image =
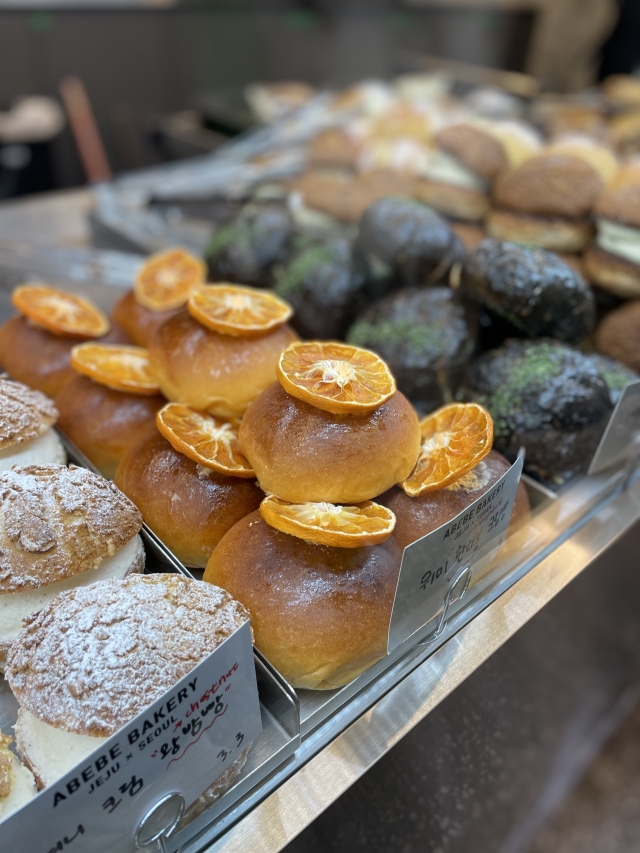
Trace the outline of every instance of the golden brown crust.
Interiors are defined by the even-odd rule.
[[[130,290],[117,302],[113,310],[112,317],[125,331],[136,346],[148,347],[150,339],[158,328],[167,320],[176,314],[180,309],[168,311],[152,311],[138,303],[132,290]]]
[[[60,414],[59,426],[105,477],[113,478],[120,462],[127,451],[144,438],[157,434],[155,418],[157,411],[167,402],[159,394],[151,397],[130,394],[114,390],[101,385],[86,377],[75,374],[74,379],[65,386],[56,398],[56,405]]]
[[[451,520],[489,490],[510,467],[510,463],[496,451],[492,451],[475,468],[448,487],[417,497],[409,497],[402,489],[395,487],[380,498],[379,502],[391,509],[396,514],[396,525],[394,535],[401,547],[404,548]],[[520,483],[518,489],[510,526],[512,530],[528,517],[530,510],[528,496],[524,485]]]
[[[387,635],[401,558],[401,550],[393,536],[381,544],[369,548],[343,549],[310,544],[269,527],[256,512],[235,525],[222,540],[208,563],[203,579],[224,587],[250,610],[257,647],[295,688],[330,689],[346,684],[386,654]]]
[[[619,256],[610,253],[593,244],[586,251],[584,257],[584,265],[586,278],[601,288],[623,298],[640,298],[640,266]]]
[[[494,186],[494,199],[496,206],[533,215],[575,218],[586,216],[590,213],[597,198],[604,188],[604,183],[598,172],[584,160],[572,155],[560,153],[537,155],[515,168],[509,169],[498,177]]]
[[[488,194],[467,188],[432,180],[421,179],[416,182],[413,196],[436,210],[443,215],[470,222],[480,222],[484,219],[490,208],[490,198]]]
[[[300,193],[306,206],[327,214],[340,221],[354,223],[358,222],[367,207],[375,201],[388,196],[412,197],[416,182],[415,178],[411,176],[389,171],[370,171],[357,176],[318,171],[306,172],[292,184],[292,189]]]
[[[486,227],[488,235],[495,238],[536,246],[559,253],[573,253],[581,251],[588,245],[595,232],[594,226],[589,219],[582,220],[554,217],[533,216],[501,209],[493,209],[487,218]]]
[[[436,134],[435,139],[437,146],[447,153],[453,156],[471,171],[482,178],[492,180],[504,169],[510,164],[503,146],[499,141],[480,128],[465,124],[457,124],[444,128]]]
[[[0,327],[0,365],[14,379],[42,392],[53,399],[76,374],[70,365],[70,354],[72,347],[79,343],[79,339],[60,337],[36,326],[21,315],[9,320]],[[130,343],[128,335],[115,325],[107,335],[99,339],[101,343]]]
[[[322,132],[311,141],[308,152],[308,159],[312,167],[355,167],[361,145],[340,128],[330,128]]]
[[[224,534],[238,521],[251,512],[257,510],[264,495],[253,480],[231,477],[203,468],[177,451],[161,435],[157,434],[134,446],[124,458],[117,471],[115,483],[139,508],[145,521],[185,565],[202,568]]]
[[[596,348],[600,353],[614,358],[635,370],[640,372],[640,298],[624,304],[606,315],[600,323],[596,330],[595,339]]]
[[[420,444],[419,422],[411,405],[399,391],[375,411],[366,415],[333,415],[288,395],[279,383],[273,383],[250,406],[241,424],[239,438],[242,450],[249,460],[264,491],[294,503],[307,502],[355,503],[374,498],[408,476],[415,466]]]
[[[151,362],[162,391],[168,399],[223,417],[240,417],[254,398],[276,378],[276,365],[281,354],[298,336],[285,324],[269,334],[254,338],[236,337],[220,334],[204,327],[184,311],[167,321],[153,337],[149,349]]]
[[[79,734],[109,737],[174,685],[216,648],[248,618],[246,610],[222,590],[175,574],[131,575],[123,581],[109,580],[68,591],[56,597],[45,609],[24,619],[25,628],[9,653],[6,676],[14,694],[23,707],[47,724]]]
[[[26,441],[34,439],[44,434],[58,420],[58,411],[49,399],[41,392],[33,390],[21,383],[13,381],[4,376],[0,376],[0,451]]]
[[[86,469],[56,465],[33,465],[0,472],[0,513],[2,517],[0,528],[0,594],[25,591],[66,579],[97,567],[103,559],[111,556],[140,531],[142,520],[139,511],[113,484]]]
[[[633,184],[603,193],[599,198],[595,207],[595,213],[600,217],[629,227],[640,228],[640,184]]]

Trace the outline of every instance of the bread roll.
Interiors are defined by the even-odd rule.
[[[81,339],[59,336],[35,325],[22,316],[16,316],[0,326],[0,365],[12,378],[44,393],[53,399],[68,382],[77,375],[70,365],[70,353],[72,348],[79,343]],[[117,326],[113,326],[110,332],[98,340],[102,343],[131,343],[128,335]]]
[[[416,497],[410,497],[400,488],[393,488],[379,499],[380,503],[392,510],[396,516],[395,538],[403,549],[452,519],[491,489],[510,467],[510,463],[500,454],[492,450],[477,466],[452,484],[439,490]],[[514,529],[529,516],[530,508],[528,496],[524,485],[520,482],[510,523],[510,529]]]
[[[74,378],[65,385],[56,398],[55,403],[59,413],[59,426],[105,477],[113,478],[119,463],[127,451],[142,439],[157,433],[155,414],[166,402],[160,395],[142,396],[110,389],[74,372]]]
[[[401,550],[393,536],[381,544],[365,548],[347,549],[315,545],[273,529],[255,512],[241,520],[224,536],[207,564],[204,580],[226,589],[250,611],[256,646],[295,688],[331,689],[347,684],[386,654],[388,629],[401,559]]]
[[[148,347],[152,336],[161,325],[177,313],[179,309],[164,311],[153,311],[141,305],[135,298],[134,292],[130,289],[116,304],[112,313],[113,320],[121,326],[129,336],[134,344],[143,347]]]
[[[240,427],[239,438],[242,450],[254,469],[263,490],[291,503],[309,502],[354,503],[373,498],[408,476],[414,468],[420,448],[420,430],[417,415],[402,393],[397,392],[385,403],[373,412],[363,415],[336,415],[317,408],[289,395],[279,383],[273,383],[249,407]]]
[[[219,334],[201,325],[186,312],[182,311],[161,326],[151,340],[149,347],[151,362],[161,389],[168,399],[223,417],[232,418],[242,416],[250,402],[276,378],[276,364],[281,354],[297,337],[289,326],[284,325],[267,335],[249,338]]]
[[[184,564],[202,569],[223,535],[238,521],[249,513],[257,510],[264,496],[253,480],[231,477],[204,468],[177,451],[163,436],[156,434],[131,447],[118,468],[115,479],[116,484],[139,508],[145,521]]]

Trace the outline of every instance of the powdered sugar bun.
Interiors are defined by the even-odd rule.
[[[95,568],[105,559],[112,556],[138,533],[142,525],[142,518],[137,508],[112,483],[85,469],[52,464],[17,467],[0,473],[0,595],[31,590],[74,576]]]
[[[48,607],[25,619],[25,629],[9,652],[6,677],[21,706],[46,724],[77,734],[98,737],[110,737],[189,672],[249,618],[248,611],[227,593],[217,587],[174,574],[131,575],[123,581],[109,580],[65,592],[52,601]]]
[[[0,374],[0,450],[4,450],[42,436],[58,419],[58,412],[50,399],[40,392],[29,388],[25,385]]]

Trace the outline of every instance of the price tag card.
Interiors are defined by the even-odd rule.
[[[626,460],[630,452],[634,434],[640,430],[640,380],[626,386],[613,412],[588,470],[589,475],[596,474],[611,467],[616,464],[622,465]]]
[[[88,758],[0,825],[1,846],[3,850],[42,853],[127,853],[135,849],[133,837],[142,816],[167,793],[180,792],[189,806],[248,747],[262,729],[249,622],[247,622],[162,697],[98,748]]]
[[[478,499],[455,518],[406,548],[404,552],[396,590],[388,637],[388,652],[390,652],[427,624],[441,611],[452,580],[462,567],[476,563],[505,540],[525,458],[521,452],[518,459],[487,493]]]

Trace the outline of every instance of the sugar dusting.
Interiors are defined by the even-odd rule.
[[[22,384],[9,379],[4,376],[0,376],[0,450],[8,448],[20,443],[36,438],[44,434],[58,419],[58,413],[52,402],[41,392],[33,390]]]
[[[0,473],[0,594],[33,589],[58,581],[97,567],[102,560],[111,556],[138,533],[142,525],[142,517],[133,503],[120,492],[114,484],[82,468],[50,464],[16,467]]]
[[[249,617],[248,612],[226,592],[210,584],[189,580],[177,574],[133,575],[123,581],[109,580],[63,593],[46,608],[25,620],[25,629],[9,653],[6,676],[15,695],[24,707],[46,723],[75,733],[106,737],[112,735],[188,673]]]

